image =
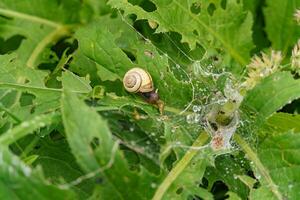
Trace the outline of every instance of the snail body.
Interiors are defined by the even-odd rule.
[[[160,98],[157,92],[158,91],[150,91],[152,92],[141,93],[141,94],[143,97],[148,103],[155,104]]]
[[[150,74],[146,71],[144,69],[138,68],[132,68],[132,69],[128,71],[125,75],[123,79],[123,84],[125,89],[129,92],[136,93],[140,92],[141,93],[145,93],[153,91],[154,89],[152,78]]]

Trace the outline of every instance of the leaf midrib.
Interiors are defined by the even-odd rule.
[[[62,24],[43,18],[31,15],[25,13],[19,12],[12,10],[1,8],[0,9],[0,14],[10,17],[13,17],[22,19],[36,23],[38,23],[46,25],[52,27],[57,28],[62,26]]]

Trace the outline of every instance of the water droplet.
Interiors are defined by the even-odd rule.
[[[261,175],[260,174],[256,174],[255,176],[259,181],[261,179]]]
[[[199,114],[194,114],[196,113],[187,115],[186,119],[187,123],[191,124],[198,123],[201,119],[201,115]]]
[[[160,79],[163,80],[164,78],[164,73],[162,72],[160,72]]]
[[[30,126],[31,125],[27,122],[23,122],[21,125],[21,127],[24,127],[25,128]]]
[[[154,188],[158,187],[157,186],[157,184],[155,183],[151,183],[151,187]]]
[[[195,105],[194,105],[192,109],[193,109],[193,112],[197,113],[195,112],[200,112],[201,110],[201,106]]]
[[[24,165],[22,165],[22,168],[24,175],[28,177],[28,175],[29,177],[31,173],[31,169],[28,167]]]

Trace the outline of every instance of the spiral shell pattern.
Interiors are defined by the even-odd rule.
[[[152,91],[154,90],[153,85],[152,79],[149,73],[143,69],[139,68],[133,68],[126,73],[123,79],[123,83],[124,87],[128,92],[132,92],[135,93],[139,92],[143,93]]]

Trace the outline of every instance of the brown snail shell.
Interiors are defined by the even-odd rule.
[[[152,78],[150,74],[146,71],[144,69],[138,68],[132,68],[125,74],[123,80],[123,84],[125,88],[128,92],[137,93],[137,92],[144,93],[153,91],[154,89]]]

